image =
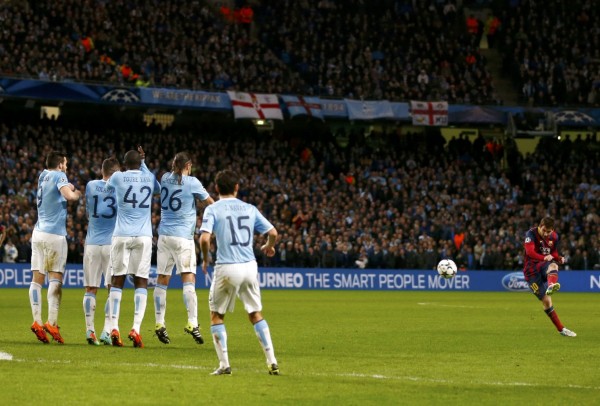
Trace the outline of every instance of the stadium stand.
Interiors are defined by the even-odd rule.
[[[148,158],[148,166],[159,175],[169,168],[169,160],[177,150],[188,149],[193,155],[195,174],[213,194],[212,180],[217,170],[227,166],[245,175],[240,197],[255,203],[276,224],[281,236],[276,258],[259,257],[262,264],[272,266],[358,268],[405,268],[432,269],[440,257],[451,256],[465,269],[519,269],[522,264],[522,239],[524,232],[546,213],[556,217],[564,243],[562,250],[572,258],[571,268],[590,268],[599,263],[599,171],[600,145],[594,137],[561,142],[553,138],[542,138],[535,153],[523,157],[508,143],[511,159],[509,170],[503,170],[498,161],[481,142],[460,138],[447,142],[438,135],[399,134],[395,132],[364,134],[357,131],[349,134],[349,144],[342,148],[325,125],[313,139],[291,134],[258,134],[251,125],[240,129],[240,123],[205,129],[165,131],[140,125],[111,128],[112,122],[79,122],[71,126],[46,120],[34,122],[30,118],[14,117],[0,126],[0,142],[3,151],[0,170],[0,224],[7,228],[9,237],[18,242],[19,262],[28,262],[27,246],[36,217],[35,198],[37,177],[43,166],[43,156],[50,149],[66,150],[70,157],[69,176],[81,191],[88,180],[99,177],[101,160],[112,155],[121,158],[124,152],[138,144],[144,145]],[[80,262],[86,227],[84,201],[69,206],[68,235],[70,261]],[[159,203],[155,200],[153,223],[156,232],[160,214]]]
[[[566,2],[558,0],[550,0],[545,2],[522,1],[513,1],[509,7],[502,9],[504,25],[500,33],[500,48],[503,54],[505,71],[511,75],[515,84],[521,93],[522,102],[537,105],[577,105],[598,106],[600,102],[600,11],[595,1],[577,0]]]
[[[489,149],[483,140],[456,139],[447,143],[435,131],[426,138],[387,126],[385,131],[366,134],[355,128],[342,135],[321,124],[317,132],[261,134],[251,126],[230,122],[206,127],[159,129],[112,119],[34,120],[26,112],[4,116],[0,124],[0,220],[18,251],[17,262],[29,262],[31,232],[36,220],[35,198],[37,178],[43,167],[44,155],[51,149],[66,150],[70,155],[69,176],[82,192],[88,180],[99,177],[101,160],[143,144],[149,158],[148,165],[159,175],[169,168],[168,159],[184,148],[193,153],[197,176],[213,194],[211,179],[225,165],[246,175],[241,197],[258,205],[276,224],[282,238],[275,258],[259,260],[269,266],[432,269],[439,257],[452,256],[461,267],[469,269],[519,269],[522,264],[521,236],[545,214],[556,216],[572,269],[589,269],[600,262],[598,199],[600,191],[599,144],[595,138],[564,140],[543,137],[534,154],[521,155],[510,142],[502,146],[510,157],[508,170],[499,164],[494,144]],[[492,7],[502,22],[495,41],[505,55],[506,67],[519,66],[515,80],[521,89],[526,82],[546,84],[547,91],[534,90],[526,101],[538,104],[598,104],[598,11],[590,1],[576,0],[568,8],[557,0],[545,2],[406,1],[348,0],[344,9],[336,1],[318,0],[255,2],[253,24],[233,22],[217,9],[198,1],[3,1],[0,18],[8,29],[0,31],[0,76],[32,77],[52,81],[94,82],[200,90],[236,89],[280,93],[314,94],[325,97],[366,98],[397,100],[446,100],[452,103],[500,104],[479,46],[481,23],[469,31],[464,6],[478,3]],[[86,228],[84,202],[69,207],[69,261],[80,263]],[[159,205],[155,201],[153,222],[155,229],[159,220]],[[574,28],[572,37],[563,33]]]

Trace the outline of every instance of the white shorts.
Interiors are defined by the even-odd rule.
[[[236,295],[244,304],[245,310],[249,313],[257,312],[262,310],[261,296],[259,284],[257,276],[258,270],[256,261],[250,261],[250,262],[238,264],[219,264],[215,265],[214,272],[209,295],[209,307],[212,312],[224,314],[228,311],[233,312],[235,303]]]
[[[196,256],[194,240],[180,237],[170,236],[164,236],[160,235],[158,240],[157,253],[157,274],[170,276],[172,274],[173,266],[176,266],[176,274],[187,273],[191,273],[196,274]]]
[[[34,229],[32,236],[32,250],[31,269],[39,272],[44,275],[48,272],[55,272],[64,274],[67,256],[67,242],[65,236],[47,233]]]
[[[113,276],[123,276],[129,274],[142,278],[148,279],[149,275],[152,251],[152,237],[145,236],[135,237],[120,237],[116,236],[112,238],[111,252],[110,256]]]
[[[90,245],[86,244],[84,250],[83,266],[84,274],[84,287],[101,287],[102,276],[104,276],[104,286],[110,285],[111,271],[110,255],[111,249],[111,245]]]

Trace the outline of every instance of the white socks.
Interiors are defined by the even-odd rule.
[[[111,287],[109,297],[109,303],[110,325],[110,332],[114,329],[119,330],[119,325],[118,327],[119,322],[120,306],[122,295],[122,289],[113,287]]]
[[[195,289],[194,283],[188,282],[183,284],[183,298],[186,309],[187,310],[188,322],[190,324],[194,327],[198,326],[197,309],[197,297]]]
[[[30,285],[29,292],[29,296],[32,313],[33,318],[34,322],[36,322],[41,325],[43,324],[42,319],[42,309],[41,292],[42,288],[40,284],[32,281]]]
[[[85,318],[86,327],[86,331],[90,331],[90,330],[95,332],[95,328],[94,321],[96,305],[96,296],[94,293],[86,292],[83,299],[83,307]]]
[[[147,302],[147,288],[136,288],[134,296],[134,316],[133,329],[138,333],[140,332],[141,324],[143,320],[146,308]]]
[[[267,322],[263,319],[254,325],[254,329],[257,336],[262,347],[267,360],[267,364],[277,363],[275,356],[269,328]]]
[[[154,290],[153,296],[154,300],[155,316],[155,320],[156,324],[165,325],[166,301],[167,293],[167,286],[165,285],[157,284]]]
[[[220,364],[220,368],[226,368],[230,366],[229,363],[227,345],[227,335],[226,330],[224,324],[211,325],[211,333],[213,337],[213,341],[217,354]]]
[[[57,325],[58,314],[60,306],[62,295],[62,282],[57,279],[50,279],[49,281],[48,294],[48,321],[52,326]]]

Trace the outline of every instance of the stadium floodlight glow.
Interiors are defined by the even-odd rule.
[[[270,131],[274,129],[274,122],[273,120],[265,119],[253,119],[252,122],[257,130],[260,131]]]

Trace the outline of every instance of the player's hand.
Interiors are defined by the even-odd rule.
[[[202,272],[206,275],[209,273],[207,271],[208,267],[208,261],[204,260],[203,259],[201,270],[202,268]]]
[[[566,262],[566,258],[564,257],[559,257],[559,260],[561,264],[565,264]]]
[[[146,159],[145,158],[145,153],[141,145],[140,144],[137,149],[139,153],[142,160]]]
[[[546,261],[550,262],[554,260],[554,257],[551,255],[549,254],[545,256],[544,259]]]
[[[266,244],[261,247],[261,251],[268,257],[273,257],[275,254],[275,249],[274,247],[270,247]]]

